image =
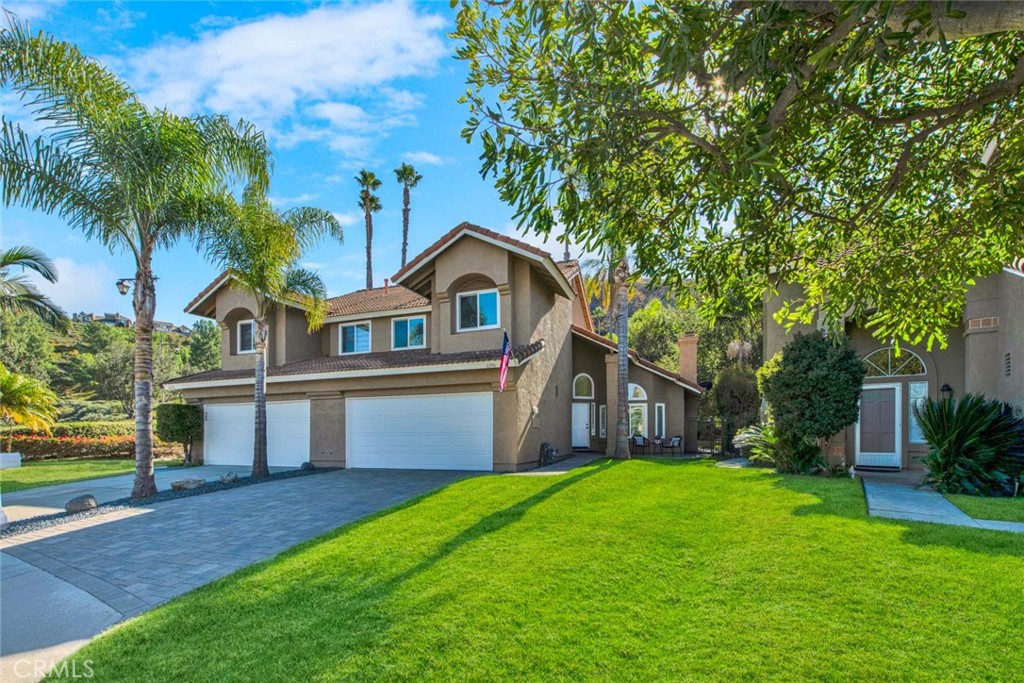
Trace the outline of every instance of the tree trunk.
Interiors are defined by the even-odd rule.
[[[629,367],[628,342],[628,311],[627,290],[625,281],[629,266],[623,258],[613,272],[616,331],[618,339],[618,352],[617,363],[618,379],[617,395],[618,393],[615,458],[629,458],[629,415],[628,392]]]
[[[372,268],[372,213],[368,207],[365,211],[366,249],[366,290],[372,289],[373,285]]]
[[[153,457],[152,409],[153,391],[153,324],[155,313],[155,287],[151,268],[152,246],[143,244],[140,250],[134,289],[133,305],[136,318],[135,335],[134,378],[136,475],[131,498],[147,498],[157,493],[154,474]]]
[[[404,185],[403,192],[403,234],[401,260],[401,267],[405,267],[407,260],[407,253],[409,226],[410,206],[410,189],[408,185]]]
[[[256,319],[255,360],[254,403],[255,409],[255,434],[253,460],[252,477],[257,479],[269,477],[267,446],[266,370],[266,357],[268,333],[268,328],[266,316]]]

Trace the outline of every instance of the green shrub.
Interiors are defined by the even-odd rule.
[[[20,453],[27,460],[73,458],[126,457],[132,458],[135,454],[135,435],[128,436],[80,437],[55,437],[43,435],[23,435],[10,438],[12,450]],[[155,439],[154,444],[154,457],[163,458],[180,458],[180,446],[176,444],[169,444]]]
[[[735,444],[746,452],[751,461],[773,465],[779,473],[809,474],[821,468],[823,463],[820,450],[815,442],[807,439],[792,440],[779,436],[773,423],[769,422],[751,426],[740,431],[735,438]]]
[[[1013,466],[1006,452],[1020,444],[1024,436],[1024,422],[1013,417],[1009,407],[997,401],[988,401],[982,396],[966,394],[958,400],[948,397],[914,406],[914,411],[930,449],[922,461],[928,471],[926,480],[942,493],[966,493],[976,495],[1011,495],[1014,485],[1011,474]]]
[[[721,421],[723,432],[723,451],[732,451],[733,435],[740,429],[752,424],[757,420],[760,400],[757,389],[756,375],[750,370],[733,365],[722,368],[718,373],[712,390],[717,414]]]
[[[157,406],[156,410],[157,426],[155,430],[156,436],[165,442],[182,444],[184,451],[184,458],[186,463],[191,464],[191,448],[194,440],[201,436],[203,424],[202,411],[197,405],[166,403]]]
[[[135,434],[135,421],[122,420],[120,421],[95,421],[61,422],[55,424],[51,430],[51,436],[58,437],[79,437],[96,438],[108,436],[130,436]],[[21,426],[7,426],[0,428],[0,434],[14,436],[28,436],[38,433],[31,429]]]
[[[121,421],[129,418],[120,402],[114,401],[86,400],[86,399],[64,397],[60,399],[59,409],[59,421]]]
[[[789,459],[795,471],[811,471],[822,462],[819,448],[814,442],[829,438],[858,420],[858,404],[865,372],[864,367],[846,339],[835,343],[819,332],[809,334],[797,333],[778,357],[767,362],[758,376],[781,442],[787,445]]]

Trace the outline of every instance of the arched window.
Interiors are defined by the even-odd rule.
[[[926,368],[924,362],[918,355],[911,351],[906,349],[901,350],[900,355],[896,355],[896,350],[890,347],[874,351],[862,359],[866,372],[866,377],[872,378],[926,375]]]
[[[646,401],[648,397],[644,388],[639,385],[632,383],[628,384],[628,401]]]
[[[574,378],[573,387],[573,398],[580,399],[594,399],[594,382],[590,375],[584,373],[580,373]]]

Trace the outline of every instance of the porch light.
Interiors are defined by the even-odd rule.
[[[948,397],[952,395],[953,391],[952,387],[947,383],[941,386],[940,390],[943,396],[944,397]]]
[[[116,286],[118,290],[121,295],[127,295],[129,291],[130,287],[129,283],[134,282],[134,279],[123,278],[116,281]]]

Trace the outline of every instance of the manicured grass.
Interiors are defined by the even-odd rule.
[[[124,474],[134,471],[135,460],[127,458],[112,458],[94,459],[76,458],[72,459],[26,461],[18,468],[0,470],[0,493],[5,493],[38,487]],[[181,465],[182,460],[157,460],[156,466]]]
[[[977,519],[1018,522],[1024,523],[1024,497],[1008,498],[996,498],[950,494],[945,497],[970,516]]]
[[[327,535],[194,592],[110,631],[74,656],[91,662],[98,681],[447,681],[850,681],[997,681],[1018,679],[1024,670],[1024,535],[867,518],[861,486],[852,480],[782,477],[763,470],[724,470],[706,462],[636,461],[597,464],[557,477],[494,476],[474,478]]]

